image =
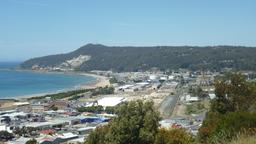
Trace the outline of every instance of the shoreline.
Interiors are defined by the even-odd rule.
[[[81,75],[87,76],[94,77],[96,80],[86,83],[88,84],[83,84],[78,87],[81,89],[91,89],[95,88],[100,87],[110,86],[109,79],[108,77],[103,76],[90,73],[81,73]]]
[[[58,90],[54,92],[39,93],[26,95],[16,96],[12,96],[8,97],[8,99],[21,100],[25,100],[32,97],[38,97],[47,95],[56,94],[64,92],[73,91],[71,90],[89,89],[93,89],[93,88],[109,86],[110,85],[109,80],[109,78],[104,76],[99,75],[85,72],[56,72],[42,71],[24,70],[18,70],[21,71],[28,71],[32,72],[47,73],[52,74],[50,73],[59,74],[76,75],[86,76],[95,78],[96,79],[83,84],[74,85],[74,87],[72,88],[68,88],[60,91]],[[0,98],[0,100],[5,100],[5,98]]]

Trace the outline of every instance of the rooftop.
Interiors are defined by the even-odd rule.
[[[106,97],[104,98],[103,98],[99,100],[98,101],[98,105],[100,105],[104,107],[109,106],[115,106],[125,101],[126,101],[126,99],[122,97]]]

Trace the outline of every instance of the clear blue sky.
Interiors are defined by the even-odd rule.
[[[256,46],[256,0],[0,0],[0,61],[15,60],[24,60],[32,57],[52,54],[69,52],[87,43],[98,43],[108,45],[143,45],[147,46],[156,45],[197,45],[201,46],[208,45],[235,45]]]

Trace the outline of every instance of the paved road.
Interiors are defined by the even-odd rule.
[[[159,110],[162,115],[163,118],[169,118],[171,115],[177,102],[178,102],[179,98],[182,93],[183,92],[182,87],[181,88],[177,88],[176,90],[176,94],[174,95],[170,95],[165,98],[160,105]]]

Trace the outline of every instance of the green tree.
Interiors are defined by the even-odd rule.
[[[2,140],[2,142],[10,140],[15,137],[12,135],[14,134],[12,134],[7,131],[0,131],[0,143]]]
[[[212,103],[211,107],[211,111],[215,111],[221,113],[231,112],[240,111],[247,111],[254,102],[255,104],[256,96],[255,90],[255,86],[253,83],[247,82],[244,76],[240,74],[229,74],[231,75],[226,75],[226,76],[216,80],[215,83],[215,90],[216,98]]]
[[[86,140],[85,144],[102,144],[109,143],[106,140],[106,134],[108,133],[109,129],[109,125],[104,125],[106,126],[101,126],[96,128],[95,130],[91,132],[89,136]]]
[[[101,87],[94,89],[91,91],[93,93],[90,95],[95,96],[100,95],[104,95],[113,94],[114,93],[114,89],[115,88],[106,86],[102,88],[103,87]]]
[[[158,129],[159,123],[158,123],[160,119],[159,114],[155,109],[153,105],[153,102],[149,101],[145,102],[138,100],[139,101],[134,101],[127,103],[122,104],[117,108],[116,113],[119,117],[114,118],[108,125],[97,129],[89,135],[86,141],[87,144],[95,144],[99,143],[106,144],[142,144],[151,144],[154,142]]]
[[[202,126],[199,130],[199,135],[198,133],[199,138],[202,143],[222,143],[230,140],[243,130],[247,131],[248,129],[252,128],[256,128],[256,116],[255,112],[256,96],[256,90],[255,83],[250,82],[246,81],[245,77],[243,75],[234,73],[230,73],[223,76],[224,77],[219,77],[215,79],[215,89],[216,99],[212,101],[210,110],[206,116]]]
[[[114,114],[115,112],[116,107],[114,106],[115,107],[111,106],[109,106],[105,108],[105,112],[109,114]]]
[[[27,141],[26,144],[37,144],[38,143],[36,139],[31,139]]]
[[[55,111],[59,110],[57,109],[59,108],[54,105],[53,105],[48,109]]]
[[[118,83],[118,81],[115,77],[111,77],[109,80],[110,84]]]
[[[20,136],[29,137],[38,135],[37,130],[38,132],[38,129],[33,127],[26,127],[24,126],[21,128],[18,127],[14,129],[13,133]]]
[[[190,86],[188,92],[189,90],[189,93],[193,96],[197,96],[201,98],[205,98],[206,96],[206,94],[200,86],[195,86],[197,87]]]

